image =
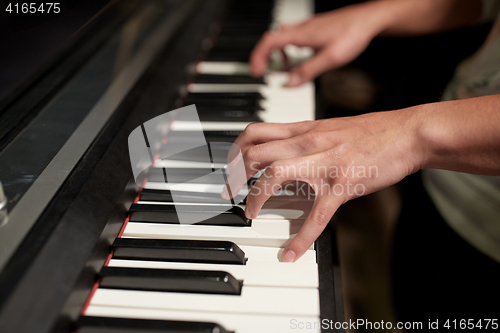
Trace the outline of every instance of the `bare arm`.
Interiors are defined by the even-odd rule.
[[[457,101],[435,103],[417,106],[402,110],[372,113],[354,117],[285,124],[251,124],[235,142],[242,150],[248,179],[259,169],[268,167],[252,188],[247,198],[246,215],[250,218],[256,217],[264,203],[276,188],[293,180],[308,182],[317,193],[313,209],[299,232],[287,247],[282,256],[282,261],[295,261],[307,250],[320,234],[340,205],[356,197],[371,193],[396,183],[411,173],[424,168],[436,168],[487,175],[500,175],[500,94]]]
[[[420,168],[434,168],[486,175],[500,175],[500,95],[492,95],[461,100],[436,103],[418,106],[416,132],[418,133],[419,147],[422,151],[422,155]]]
[[[387,13],[385,19],[385,29],[380,32],[386,35],[400,36],[421,35],[428,34],[450,30],[473,24],[477,22],[481,17],[483,4],[482,1],[473,0],[382,0],[384,6]]]
[[[329,12],[317,15],[312,19],[300,24],[285,26],[280,32],[266,33],[252,52],[250,59],[253,74],[259,76],[263,74],[267,67],[269,55],[273,49],[281,49],[288,44],[293,44],[299,46],[310,46],[317,51],[315,56],[291,71],[289,85],[296,86],[312,79],[324,71],[344,65],[353,60],[365,50],[373,38],[381,34],[399,36],[427,34],[451,29],[471,24],[475,22],[480,18],[482,9],[482,1],[478,0],[377,0],[349,6]]]

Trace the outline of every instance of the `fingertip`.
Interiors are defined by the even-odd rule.
[[[261,63],[261,61],[257,60],[252,60],[251,63],[251,75],[254,77],[258,77],[262,76],[265,70],[266,65]]]
[[[253,219],[254,218],[252,213],[249,207],[248,208],[248,204],[245,208],[245,217],[249,219]]]
[[[260,73],[261,71],[255,68],[252,68],[251,72],[251,76],[254,77],[259,77],[263,75],[260,75]]]
[[[289,249],[285,249],[282,254],[280,260],[282,262],[294,262],[296,258],[296,254],[293,250]]]
[[[302,80],[299,74],[295,72],[291,72],[293,73],[290,73],[287,85],[287,87],[295,87],[301,84],[302,82]]]

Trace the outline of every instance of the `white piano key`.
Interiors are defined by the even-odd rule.
[[[199,62],[196,66],[196,72],[199,74],[209,74],[232,75],[243,75],[250,74],[250,67],[248,63],[234,62]]]
[[[181,311],[169,310],[147,309],[132,307],[112,307],[95,305],[91,304],[85,311],[85,315],[94,316],[143,319],[160,320],[174,320],[187,321],[214,322],[222,326],[227,330],[237,333],[251,333],[262,332],[285,333],[294,333],[298,332],[321,333],[320,316],[311,316],[295,315],[291,316],[265,315],[256,315],[228,313],[220,313],[196,311]]]
[[[201,128],[205,131],[243,131],[251,122],[224,122],[206,121],[201,123]],[[170,127],[172,131],[198,131],[200,128],[199,123],[192,121],[173,121]]]
[[[194,93],[208,92],[212,93],[225,92],[263,92],[266,86],[259,84],[214,84],[196,83],[192,83],[187,85],[187,91]]]
[[[224,169],[227,165],[224,163],[212,163],[195,161],[175,160],[163,159],[159,159],[154,162],[154,167],[159,168],[197,168],[212,169],[210,168],[219,169]]]
[[[319,288],[318,277],[318,268],[316,263],[308,262],[301,263],[263,262],[248,260],[246,265],[218,264],[187,263],[177,262],[148,261],[138,260],[125,260],[111,259],[108,266],[113,267],[152,268],[165,269],[208,270],[224,271],[233,275],[237,280],[243,280],[244,286],[254,286],[316,288]]]
[[[315,120],[314,84],[310,82],[305,83],[298,87],[283,87],[288,81],[288,74],[286,73],[272,71],[265,76],[268,83],[263,89],[262,93],[267,97],[266,100],[262,100],[261,104],[265,110],[258,113],[261,118],[264,122],[273,122],[278,123],[291,122],[295,122],[307,120]]]
[[[264,287],[242,286],[241,295],[226,295],[145,291],[112,289],[98,288],[91,300],[90,305],[132,307],[136,308],[174,310],[223,312],[261,315],[272,314],[276,315],[319,316],[319,295],[318,290],[309,288]]]
[[[218,226],[196,225],[184,225],[153,223],[129,222],[124,231],[123,237],[148,238],[179,239],[208,240],[221,240],[232,241],[239,245],[259,246],[281,248],[286,246],[296,234],[305,220],[257,220],[252,222],[252,227],[232,227]]]
[[[275,5],[273,12],[273,21],[277,23],[286,24],[296,24],[301,22],[307,19],[314,14],[314,2],[310,0],[276,0]]]
[[[245,256],[249,262],[268,262],[278,264],[282,264],[279,259],[283,250],[283,248],[272,247],[252,246],[235,243],[245,252]],[[316,253],[312,246],[300,259],[295,262],[295,264],[312,263],[316,263]]]
[[[170,186],[176,186],[174,190],[181,191],[203,193],[222,193],[222,189],[224,185],[209,184],[195,183],[173,183],[151,182],[147,182],[143,187],[147,189],[166,190],[170,190]],[[273,194],[273,197],[293,197],[296,195],[293,191],[286,189],[281,189]],[[239,194],[246,196],[250,189],[242,189]]]
[[[265,76],[267,85],[243,84],[191,84],[186,88],[191,92],[261,92],[266,99],[259,102],[265,110],[258,112],[259,117],[265,122],[285,123],[309,120],[314,120],[315,116],[314,83],[308,82],[298,87],[284,87],[288,80],[288,74],[282,72],[270,71]]]
[[[151,182],[147,182],[143,187],[147,189],[164,190],[170,190],[171,186],[175,186],[175,190],[180,191],[192,192],[203,193],[222,193],[222,190],[225,185],[221,184],[220,185],[212,184],[188,183],[173,183]],[[244,196],[248,195],[249,189],[243,189],[238,194]]]

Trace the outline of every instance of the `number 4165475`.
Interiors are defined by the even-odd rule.
[[[60,3],[9,3],[7,6],[6,11],[10,13],[59,13],[61,9],[60,8]]]
[[[492,329],[497,330],[499,327],[498,319],[478,319],[480,320],[468,319],[469,320],[463,319],[458,320],[456,319],[452,320],[448,319],[443,326],[447,329],[453,329],[455,330],[460,329],[464,330],[465,329],[476,329],[474,330],[483,329]]]

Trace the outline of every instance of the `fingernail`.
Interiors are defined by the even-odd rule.
[[[301,80],[298,74],[296,73],[290,73],[288,83],[287,85],[290,86],[295,86],[300,84]]]
[[[282,253],[281,260],[283,262],[292,262],[295,260],[296,256],[295,252],[292,250],[286,250]]]

